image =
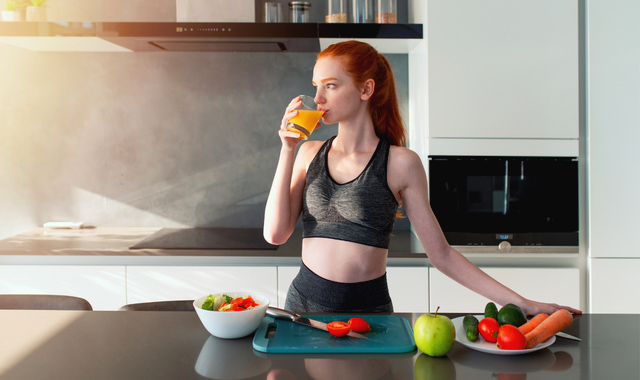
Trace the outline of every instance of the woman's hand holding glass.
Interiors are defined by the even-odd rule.
[[[280,126],[279,135],[283,143],[291,148],[295,147],[301,140],[306,140],[314,130],[320,127],[320,120],[324,112],[316,109],[314,100],[311,96],[301,95],[292,100],[287,107]]]

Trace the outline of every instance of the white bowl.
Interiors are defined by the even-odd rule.
[[[267,297],[258,294],[246,292],[221,292],[214,295],[225,294],[234,297],[245,297],[249,295],[260,305],[253,309],[233,312],[222,312],[206,310],[202,309],[202,305],[208,296],[201,297],[195,300],[193,304],[199,318],[207,331],[215,337],[227,339],[234,339],[246,336],[256,331],[265,315],[270,301]]]

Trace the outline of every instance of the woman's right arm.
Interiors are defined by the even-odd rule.
[[[301,104],[299,98],[295,98],[288,106],[278,133],[282,142],[278,163],[266,205],[263,232],[265,240],[271,244],[280,245],[287,241],[294,229],[301,212],[302,204],[302,196],[306,175],[306,162],[309,149],[305,149],[305,143],[300,148],[297,159],[295,152],[297,144],[301,141],[298,133],[287,131],[286,126],[289,119],[297,114],[296,108]]]

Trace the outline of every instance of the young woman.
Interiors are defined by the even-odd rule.
[[[324,114],[324,124],[338,123],[338,135],[326,141],[308,141],[300,146],[297,157],[294,150],[300,141],[298,133],[286,131],[287,120],[296,115],[301,103],[297,97],[288,105],[279,130],[282,146],[276,171],[265,209],[264,238],[272,244],[283,244],[290,236],[301,213],[303,223],[302,266],[288,291],[285,308],[297,312],[361,313],[372,312],[388,313],[393,311],[386,280],[386,264],[390,235],[401,204],[427,254],[431,264],[452,279],[501,305],[511,303],[520,306],[527,314],[550,313],[562,307],[576,314],[581,312],[568,307],[538,302],[524,298],[487,275],[448,244],[429,205],[426,173],[418,155],[405,147],[405,133],[398,107],[393,74],[387,59],[369,45],[361,42],[350,41],[331,45],[319,54],[313,72],[313,84],[316,89],[315,101]]]

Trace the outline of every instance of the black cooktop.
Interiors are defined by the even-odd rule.
[[[270,244],[264,240],[263,236],[262,229],[258,228],[163,228],[145,239],[130,247],[129,249],[192,249],[196,250],[200,249],[257,250],[275,250],[279,246]]]

